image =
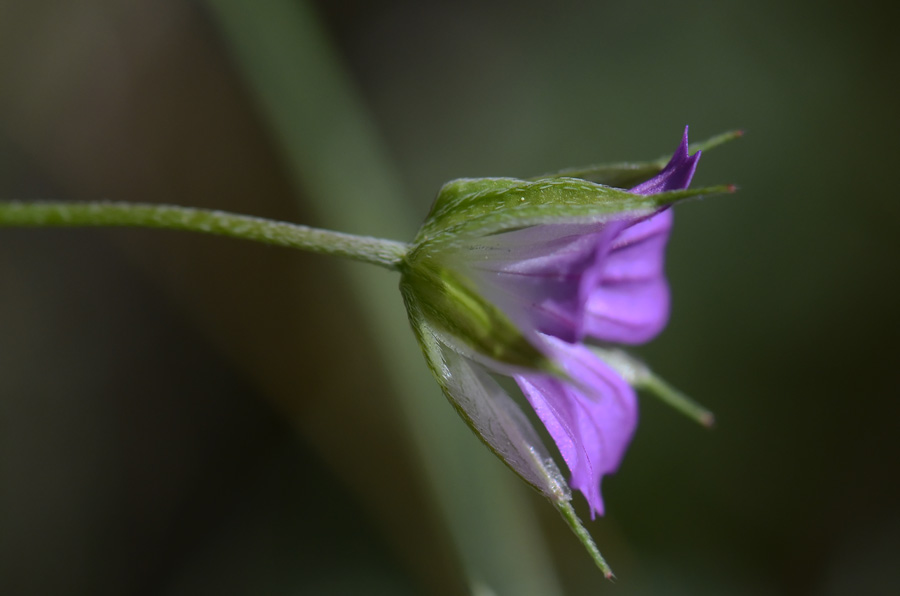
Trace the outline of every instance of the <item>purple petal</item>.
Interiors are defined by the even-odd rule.
[[[669,312],[669,291],[664,272],[665,248],[672,222],[672,209],[667,209],[650,218],[635,224],[618,235],[606,257],[600,280],[593,288],[587,301],[584,328],[585,334],[603,341],[631,344],[647,341],[659,333],[667,323]]]
[[[499,307],[526,333],[538,331],[572,342],[583,338],[586,308],[591,293],[600,282],[606,256],[612,240],[629,223],[623,219],[599,224],[552,224],[536,226],[486,237],[459,256],[458,266],[466,268],[468,274],[486,297]]]
[[[605,260],[603,270],[598,283],[593,287],[586,305],[586,319],[583,327],[585,334],[602,341],[631,344],[642,343],[655,337],[664,327],[669,319],[670,295],[664,272],[665,249],[672,225],[672,210],[667,208],[649,218],[640,220],[622,231],[613,241]],[[663,170],[656,176],[631,189],[635,194],[650,194],[687,188],[691,181],[701,154],[688,155],[688,130],[686,126],[681,144]]]
[[[483,295],[507,314],[527,336],[539,331],[572,343],[579,341],[586,335],[605,341],[634,344],[649,340],[661,331],[667,322],[669,310],[669,292],[663,269],[665,246],[672,223],[671,210],[667,209],[649,217],[645,214],[621,214],[603,223],[579,224],[545,224],[483,237],[476,245],[463,247],[452,259],[454,268],[464,270]],[[686,129],[682,142],[665,168],[655,177],[634,188],[632,192],[647,194],[683,188],[690,183],[700,155],[689,156]]]
[[[637,194],[646,195],[687,188],[689,186],[701,154],[699,151],[693,155],[688,155],[688,127],[685,127],[682,142],[668,163],[658,175],[632,188],[629,192]]]
[[[572,474],[571,485],[582,492],[590,504],[592,515],[603,514],[604,506],[600,490],[601,477],[617,470],[637,424],[637,404],[635,392],[618,374],[584,346],[569,344],[546,336],[547,347],[572,380],[568,382],[543,374],[527,374],[514,376],[517,383],[552,437]]]

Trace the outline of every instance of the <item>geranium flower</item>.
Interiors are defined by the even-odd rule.
[[[174,206],[106,203],[0,202],[0,226],[139,226],[217,234],[345,257],[401,271],[400,286],[410,321],[432,371],[447,398],[479,437],[513,470],[550,499],[608,577],[612,574],[571,505],[571,492],[531,424],[497,379],[506,376],[519,388],[550,435],[571,472],[571,484],[585,495],[593,517],[605,511],[600,489],[602,478],[618,469],[637,423],[636,387],[649,389],[669,404],[705,424],[711,424],[711,414],[654,376],[644,365],[612,346],[645,342],[659,333],[669,317],[669,291],[664,275],[664,253],[672,223],[671,204],[688,197],[735,190],[729,186],[688,191],[700,154],[689,155],[686,129],[681,145],[669,161],[597,166],[530,180],[507,178],[462,179],[445,184],[412,244],[215,211]],[[709,139],[703,146],[712,147],[742,135],[738,130]],[[631,186],[628,191],[604,185]]]
[[[585,495],[593,516],[605,512],[600,487],[602,477],[617,470],[637,424],[637,403],[634,389],[620,372],[601,358],[588,342],[638,344],[655,337],[667,323],[670,295],[664,273],[664,251],[672,224],[671,203],[705,191],[687,191],[701,153],[689,155],[686,128],[682,144],[659,174],[626,191],[572,177],[550,177],[530,181],[506,178],[462,179],[444,185],[402,266],[401,288],[412,325],[430,366],[446,396],[485,443],[517,473],[553,500],[568,499],[568,489],[528,420],[494,376],[512,377],[556,444],[571,473],[571,485]]]

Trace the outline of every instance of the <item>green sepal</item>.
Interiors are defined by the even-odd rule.
[[[451,337],[474,352],[491,360],[519,368],[557,373],[555,365],[527,339],[506,314],[479,294],[468,280],[454,270],[444,266],[437,259],[421,258],[405,261],[401,266],[401,279],[400,288],[408,310],[414,305],[428,325],[447,337]]]
[[[407,301],[407,310],[411,325],[431,371],[445,396],[464,421],[483,443],[516,474],[550,501],[582,544],[591,558],[608,580],[613,578],[612,571],[573,508],[571,490],[552,458],[546,451],[535,429],[516,403],[482,366],[444,343],[425,318],[415,297],[404,294],[404,299],[411,298],[413,302]]]
[[[413,253],[450,249],[473,238],[534,225],[564,223],[589,223],[606,221],[620,213],[649,212],[691,197],[734,191],[732,186],[722,186],[674,191],[645,195],[633,194],[623,190],[576,178],[544,178],[531,181],[512,178],[456,179],[446,184],[440,191],[425,222],[414,240]]]
[[[592,351],[636,389],[650,392],[663,402],[689,418],[708,428],[713,427],[715,422],[714,414],[709,410],[656,375],[646,364],[622,350],[611,348],[592,347]]]
[[[449,345],[424,317],[417,304],[408,307],[409,320],[430,370],[445,396],[465,422],[490,450],[527,483],[550,499],[572,498],[567,484],[559,473],[533,426],[517,404],[487,371],[484,367]]]
[[[596,164],[590,166],[564,169],[556,172],[535,177],[531,180],[550,177],[569,177],[580,178],[606,185],[622,188],[629,188],[649,179],[661,171],[669,161],[670,156],[663,156],[655,160],[635,162],[623,162]],[[691,154],[701,151],[707,151],[713,148],[743,136],[743,131],[735,130],[720,134],[700,142],[690,144],[687,151]]]

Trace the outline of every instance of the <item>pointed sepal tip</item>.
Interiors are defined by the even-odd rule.
[[[592,538],[575,512],[570,500],[559,499],[550,500],[576,536],[585,548],[595,564],[601,571],[607,580],[614,580],[615,576],[612,570],[600,552]]]

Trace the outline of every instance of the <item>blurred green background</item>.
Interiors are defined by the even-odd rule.
[[[896,35],[880,4],[749,2],[564,2],[208,0],[0,0],[0,198],[166,202],[220,209],[409,239],[441,183],[459,176],[525,176],[593,162],[653,158],[672,152],[686,123],[695,141],[737,127],[747,136],[702,158],[696,184],[737,183],[739,194],[680,206],[667,264],[675,302],[669,329],[639,352],[657,372],[717,412],[717,429],[707,433],[649,398],[642,399],[642,423],[619,474],[604,483],[608,517],[587,524],[620,579],[606,582],[552,508],[483,450],[432,385],[404,323],[395,275],[320,257],[222,239],[149,231],[0,229],[0,594],[624,594],[897,594],[900,539],[896,284],[900,211],[894,190],[898,148]]]

